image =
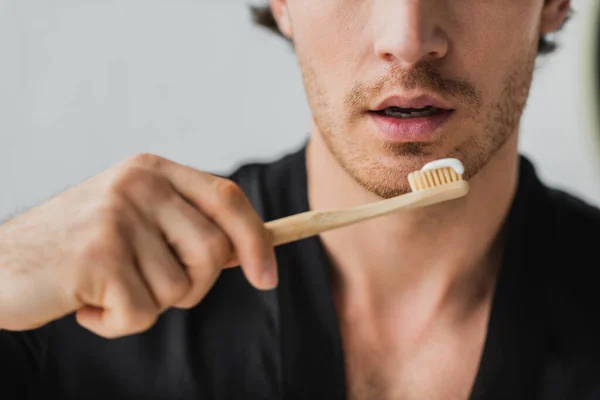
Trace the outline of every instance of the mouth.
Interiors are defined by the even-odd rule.
[[[450,105],[436,96],[426,94],[422,94],[417,96],[391,96],[379,103],[371,112],[380,116],[385,117],[399,119],[412,119],[434,117],[454,111]]]
[[[440,138],[445,132],[444,128],[451,119],[456,110],[442,100],[432,96],[424,95],[416,97],[402,97],[396,96],[390,97],[368,112],[371,118],[386,141],[401,142],[432,142]]]
[[[389,107],[380,110],[376,110],[370,111],[373,113],[381,116],[394,118],[401,119],[411,119],[431,117],[436,116],[447,113],[451,113],[453,110],[428,105],[421,108],[405,108],[393,106]]]

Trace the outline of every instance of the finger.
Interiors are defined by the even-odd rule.
[[[83,327],[100,336],[107,338],[114,338],[142,332],[150,328],[155,322],[158,315],[158,308],[148,288],[143,281],[134,265],[133,265],[129,267],[123,267],[120,275],[109,282],[105,282],[106,287],[104,293],[102,308],[97,308],[93,306],[84,307],[76,312],[76,320]]]
[[[216,223],[232,242],[235,252],[239,258],[243,270],[250,283],[260,289],[270,289],[277,285],[277,268],[271,235],[267,230],[263,222],[239,187],[231,181],[198,171],[157,156],[145,155],[136,159],[135,164],[167,178],[173,188],[182,196],[211,220]],[[171,200],[172,196],[163,190],[150,191],[159,205]],[[147,187],[142,187],[141,192],[147,192]]]
[[[156,157],[151,160],[152,169],[165,175],[173,186],[181,195],[218,225],[232,242],[235,252],[239,259],[243,270],[249,281],[256,287],[260,289],[270,289],[276,286],[278,279],[276,259],[271,236],[260,217],[241,189],[235,183],[230,180],[218,177],[178,164],[166,159]]]
[[[157,226],[145,218],[140,218],[140,223],[136,224],[133,235],[132,242],[137,260],[139,270],[159,307],[161,312],[179,302],[189,291],[191,287],[191,282],[183,266],[173,252],[165,238]]]
[[[154,160],[153,156],[145,156],[119,173],[111,182],[111,189],[127,199],[137,212],[134,226],[142,220],[159,230],[170,250],[184,267],[190,278],[190,270],[194,276],[190,297],[177,304],[190,307],[193,302],[197,303],[213,284],[232,250],[231,243],[220,229],[182,196],[174,187],[165,175],[153,165],[146,165],[144,160]],[[172,293],[165,296],[169,298],[173,297]],[[139,249],[147,245],[138,245]]]
[[[198,210],[181,197],[176,197],[167,205],[148,212],[162,232],[170,247],[183,266],[189,280],[190,286],[185,296],[177,301],[174,306],[180,308],[190,308],[198,304],[214,284],[232,251],[232,245],[225,233]]]
[[[198,204],[201,208],[229,237],[246,276],[253,285],[262,289],[273,289],[277,284],[277,265],[271,237],[264,224],[240,188],[231,181],[223,179],[216,179],[212,185],[214,189],[209,191],[203,196],[199,193],[194,193],[191,186],[185,194]]]

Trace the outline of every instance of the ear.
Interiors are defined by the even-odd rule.
[[[291,40],[292,38],[292,32],[291,21],[289,16],[287,0],[270,0],[270,5],[272,13],[278,25],[279,29],[284,36]]]
[[[571,0],[544,0],[544,4],[541,17],[540,30],[540,34],[548,34],[557,31],[564,23],[569,13],[571,6]]]

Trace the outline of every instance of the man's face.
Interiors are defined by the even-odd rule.
[[[392,197],[410,190],[406,182],[407,174],[422,167],[427,161],[449,157],[459,158],[465,166],[465,179],[471,178],[518,128],[519,120],[527,99],[537,51],[544,0],[286,0],[285,5],[289,28],[301,69],[315,127],[341,166],[366,189],[382,197]]]

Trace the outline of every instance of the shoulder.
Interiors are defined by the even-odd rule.
[[[600,266],[599,248],[600,244],[600,208],[582,198],[565,191],[544,186],[544,196],[537,206],[540,210],[538,218],[546,218],[546,221],[538,221],[540,226],[547,230],[543,236],[548,235],[549,244],[553,244],[553,247],[548,249],[550,253],[560,256],[557,260],[573,267],[585,275],[589,272],[593,273],[597,272],[591,266]],[[531,209],[537,204],[530,204]]]
[[[271,186],[288,182],[294,175],[303,170],[305,166],[305,147],[302,147],[292,152],[286,153],[277,157],[272,159],[249,161],[245,162],[240,165],[225,177],[237,183],[245,188],[251,182],[260,181],[261,185]]]
[[[548,199],[553,206],[556,213],[557,221],[559,224],[559,228],[563,229],[563,234],[569,234],[569,237],[578,239],[585,243],[592,241],[600,242],[600,208],[570,193],[561,190],[548,188]]]
[[[600,244],[600,203],[596,205],[570,192],[546,184],[539,178],[533,165],[530,161],[523,159],[520,175],[520,182],[516,202],[520,203],[521,213],[526,222],[525,226],[527,233],[526,239],[529,244],[545,242],[546,252],[559,256],[564,261],[586,260],[600,265],[600,258],[596,257],[588,258],[583,256],[591,256],[597,252],[596,243]]]
[[[588,359],[588,354],[596,358],[600,349],[600,286],[597,277],[600,266],[600,208],[584,199],[566,191],[547,186],[535,177],[530,181],[531,187],[527,190],[525,235],[523,239],[527,260],[527,267],[535,278],[529,282],[540,286],[531,288],[532,292],[541,294],[540,314],[545,316],[547,332],[557,351],[562,351],[570,356]]]
[[[264,220],[279,218],[295,212],[305,211],[304,198],[306,194],[306,179],[305,146],[293,152],[287,153],[273,160],[248,162],[241,165],[230,174],[227,178],[237,183]]]
[[[592,313],[600,312],[600,292],[597,277],[600,267],[600,212],[599,208],[574,195],[561,190],[546,188],[546,199],[547,221],[540,223],[540,227],[547,232],[540,232],[540,239],[536,247],[538,251],[546,253],[546,257],[539,257],[545,261],[539,268],[549,281],[549,286],[553,292],[552,296],[561,301],[560,308],[575,308],[579,311],[584,312],[588,311]],[[596,325],[598,329],[600,335],[600,325]]]

